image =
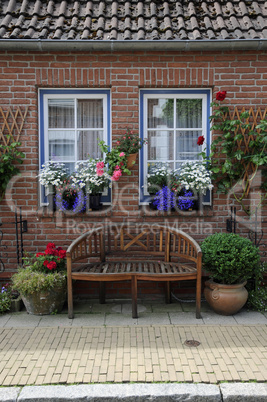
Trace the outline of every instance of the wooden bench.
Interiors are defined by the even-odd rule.
[[[196,317],[200,319],[201,295],[201,279],[202,255],[200,247],[195,240],[182,231],[157,225],[139,229],[137,225],[123,225],[118,226],[101,227],[90,230],[79,237],[68,247],[67,254],[68,296],[68,317],[73,319],[73,280],[92,281],[98,281],[100,288],[100,303],[105,303],[105,283],[111,281],[131,281],[132,309],[132,317],[137,319],[137,293],[138,281],[166,281],[166,301],[171,303],[171,296],[170,283],[173,281],[196,280]]]

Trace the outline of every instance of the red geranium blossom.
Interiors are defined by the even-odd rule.
[[[51,270],[54,269],[56,269],[57,265],[58,264],[54,261],[50,261],[47,265],[47,268]]]
[[[36,257],[38,258],[39,256],[43,256],[46,254],[42,252],[38,252],[37,254],[36,252]]]
[[[225,91],[220,91],[216,93],[216,100],[219,101],[223,101],[225,99],[227,92]]]
[[[205,140],[204,136],[199,136],[197,141],[197,145],[201,146],[204,142]]]

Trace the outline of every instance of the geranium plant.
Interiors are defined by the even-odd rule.
[[[12,276],[13,288],[20,292],[25,305],[24,297],[38,293],[40,296],[40,292],[49,291],[53,289],[55,293],[64,294],[66,291],[66,251],[60,247],[56,247],[55,243],[51,242],[47,244],[46,248],[43,252],[39,252],[33,255],[29,254],[24,258],[24,267],[19,269],[17,273]],[[38,301],[38,306],[45,302]],[[55,302],[51,300],[52,306]]]
[[[38,252],[34,255],[27,255],[24,259],[24,266],[31,266],[33,270],[46,273],[65,271],[66,267],[66,251],[60,247],[56,247],[54,242],[48,243],[44,252]]]
[[[237,202],[240,203],[244,211],[248,214],[252,213],[245,205],[243,201],[248,195],[251,185],[260,167],[262,169],[264,179],[261,187],[264,191],[259,204],[266,198],[267,182],[266,178],[267,174],[266,168],[267,160],[266,146],[267,142],[267,120],[261,120],[259,124],[254,128],[254,122],[251,122],[249,112],[242,112],[238,118],[231,120],[229,107],[222,103],[226,99],[227,91],[219,91],[216,95],[216,101],[210,104],[215,108],[213,114],[210,118],[213,124],[211,128],[220,133],[211,144],[210,165],[210,169],[212,173],[212,180],[217,181],[217,193],[227,193],[230,189]],[[201,154],[205,159],[205,153]]]
[[[103,153],[105,153],[105,164],[108,164],[108,173],[110,176],[112,181],[118,181],[122,174],[122,173],[126,173],[127,175],[131,175],[131,171],[127,168],[127,164],[126,153],[119,150],[118,147],[114,147],[110,151],[108,146],[106,145],[104,141],[100,141],[99,144],[100,148]]]
[[[126,128],[126,131],[123,136],[118,139],[117,138],[116,145],[117,147],[120,152],[124,152],[127,155],[136,153],[142,148],[145,143],[147,143],[147,140],[145,139],[140,138],[138,135],[133,133],[133,130]]]

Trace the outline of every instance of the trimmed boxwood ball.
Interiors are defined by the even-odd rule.
[[[259,264],[260,258],[258,247],[255,246],[248,238],[244,238],[239,235],[231,233],[216,233],[216,234],[209,236],[202,242],[201,247],[203,255],[203,262],[205,270],[208,272],[215,282],[226,284],[234,284],[241,283],[251,278]]]

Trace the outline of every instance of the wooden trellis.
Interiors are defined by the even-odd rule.
[[[26,117],[28,111],[28,107],[25,108],[24,113],[21,109],[19,105],[16,111],[12,111],[11,107],[8,108],[6,112],[0,106],[0,143],[6,146],[13,142],[18,142],[19,140]],[[7,150],[3,150],[4,153]]]
[[[225,119],[229,118],[232,120],[240,120],[240,115],[245,112],[249,112],[249,115],[245,122],[250,124],[250,129],[245,129],[240,126],[235,130],[235,136],[239,132],[242,134],[243,138],[237,141],[237,149],[242,151],[246,154],[251,153],[251,148],[249,147],[250,141],[254,140],[253,135],[249,135],[247,131],[255,130],[255,128],[260,122],[260,121],[265,119],[267,112],[267,107],[262,111],[259,106],[256,112],[252,107],[247,111],[244,106],[240,112],[236,106],[233,112],[229,112],[229,116],[225,116]],[[251,181],[248,181],[250,175],[253,175],[257,169],[255,165],[251,162],[247,164],[243,161],[242,163],[244,167],[244,174],[242,179],[244,188],[247,181],[248,184],[245,195],[247,196],[250,190]],[[262,130],[258,129],[256,130],[258,133]]]

